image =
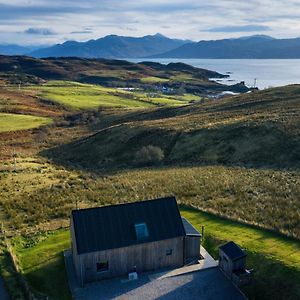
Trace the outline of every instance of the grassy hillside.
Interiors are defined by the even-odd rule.
[[[204,211],[240,222],[236,223],[201,213],[187,210],[182,211],[196,224],[207,224],[205,245],[214,253],[217,244],[228,239],[234,239],[250,251],[249,266],[255,266],[255,284],[245,290],[252,300],[263,294],[266,300],[278,295],[278,300],[283,298],[280,289],[287,295],[298,296],[299,287],[295,282],[298,278],[298,242],[239,224],[246,223],[300,239],[300,86],[296,85],[257,92],[216,100],[201,97],[201,89],[207,93],[209,83],[202,72],[181,64],[172,64],[167,67],[154,63],[132,64],[118,61],[86,60],[37,60],[12,58],[21,70],[17,75],[8,70],[2,83],[14,83],[0,89],[0,114],[9,114],[3,124],[5,132],[0,132],[0,221],[4,226],[9,239],[14,239],[24,273],[34,286],[40,286],[42,292],[57,293],[53,286],[65,290],[65,275],[61,272],[62,264],[61,249],[68,246],[68,233],[62,231],[46,237],[43,233],[68,226],[70,213],[78,204],[80,208],[160,197],[175,194],[180,204],[197,207]],[[158,160],[139,160],[137,154],[143,149],[149,149],[149,144],[160,148],[163,153]],[[74,82],[75,64],[78,68],[77,74],[85,74],[91,81],[91,76],[105,81],[103,86]],[[108,86],[110,82],[138,87],[143,86],[142,90],[127,91]],[[35,79],[40,84],[17,88],[19,76],[32,83]],[[162,85],[174,86],[177,92],[173,95],[161,92]],[[69,80],[44,82],[44,74],[53,79],[62,78]],[[51,124],[35,128],[30,126],[39,126],[38,121],[52,120]],[[9,266],[0,258],[0,266],[5,273]],[[184,80],[189,89],[183,91],[178,81]],[[29,119],[19,127],[20,120],[28,115]],[[44,281],[45,274],[49,275],[52,283]],[[22,72],[31,68],[35,74]],[[11,67],[9,59],[3,66]],[[36,253],[43,253],[40,259]]]
[[[181,207],[181,213],[199,230],[201,230],[201,225],[205,225],[205,237],[203,245],[217,258],[217,250],[219,245],[230,240],[234,240],[240,245],[247,250],[248,256],[247,264],[249,268],[254,268],[255,275],[250,285],[243,288],[243,291],[252,299],[285,299],[290,300],[300,297],[299,287],[300,277],[300,257],[298,253],[300,249],[300,243],[268,232],[226,220],[192,209],[188,209]],[[61,230],[47,235],[40,235],[33,238],[18,238],[14,239],[15,248],[21,263],[24,274],[31,284],[37,291],[45,292],[56,300],[62,300],[71,299],[68,291],[64,266],[62,251],[70,247],[70,238],[68,230]]]
[[[151,106],[151,103],[143,102],[136,100],[125,93],[119,92],[116,90],[90,85],[79,84],[77,83],[59,82],[53,81],[55,82],[50,82],[46,85],[28,88],[28,90],[35,90],[40,93],[40,96],[45,99],[60,103],[61,104],[68,107],[78,109],[89,109],[96,108],[100,106],[127,107],[135,108],[146,107]]]
[[[94,170],[133,167],[135,163],[134,159],[137,151],[144,146],[150,145],[159,146],[165,153],[164,163],[173,165],[190,163],[199,165],[208,164],[242,165],[269,168],[300,168],[300,87],[295,85],[290,87],[273,89],[261,92],[249,94],[218,101],[210,101],[181,108],[172,108],[155,111],[125,115],[120,118],[118,114],[106,118],[105,122],[101,119],[99,123],[99,130],[104,123],[103,130],[87,139],[79,140],[72,144],[62,146],[49,152],[50,158],[52,154],[57,159],[61,158],[61,162],[75,164]]]
[[[58,163],[76,169],[86,169],[100,175],[123,174],[116,178],[130,178],[130,186],[142,186],[143,191],[142,195],[158,195],[165,192],[176,194],[181,201],[224,216],[269,228],[300,238],[299,168],[300,164],[300,109],[299,86],[273,89],[217,101],[211,101],[180,108],[169,108],[133,113],[100,114],[100,121],[92,126],[99,128],[99,132],[88,137],[45,151],[44,155]],[[150,171],[140,171],[143,166],[136,159],[137,152],[150,144],[163,149],[164,157],[158,169],[154,166]],[[130,194],[130,188],[126,186],[123,196]],[[209,194],[212,188],[218,194]]]
[[[225,85],[209,80],[209,78],[222,78],[227,76],[213,71],[197,68],[181,63],[171,63],[167,65],[149,62],[137,63],[139,64],[118,60],[94,59],[66,58],[58,58],[36,59],[31,57],[19,56],[0,56],[0,63],[1,67],[0,76],[0,81],[3,80],[11,84],[17,85],[21,82],[23,84],[29,83],[33,84],[42,83],[46,80],[60,80],[73,81],[91,84],[97,84],[108,87],[130,87],[147,89],[153,91],[164,86],[169,88],[175,91],[184,90],[189,93],[195,93],[203,95],[212,94],[216,94],[228,90],[240,92],[246,92],[249,90],[245,85],[241,84],[230,86]]]
[[[189,94],[181,95],[165,95],[159,92],[153,93],[148,93],[137,90],[135,91],[128,91],[88,84],[82,84],[74,82],[62,81],[51,81],[46,84],[37,86],[26,87],[25,90],[29,92],[36,91],[39,97],[55,102],[74,109],[94,109],[100,107],[132,108],[143,108],[159,106],[180,106],[188,104],[191,101],[201,100],[199,96]]]
[[[67,111],[60,106],[56,106],[50,103],[48,103],[37,97],[34,93],[27,92],[22,88],[20,91],[17,87],[12,88],[8,87],[3,84],[0,89],[0,112],[5,113],[9,113],[22,115],[33,115],[41,117],[45,117],[56,118],[63,115]]]
[[[29,115],[22,115],[12,114],[0,113],[0,132],[5,132],[12,131],[23,130],[40,127],[40,126],[49,124],[53,121],[50,118],[40,117]]]
[[[108,176],[95,177],[82,172],[67,170],[61,167],[53,166],[48,162],[35,159],[19,159],[17,161],[17,172],[8,172],[14,168],[12,164],[4,165],[0,173],[1,187],[1,205],[7,217],[6,223],[10,228],[21,230],[28,228],[52,228],[68,222],[70,211],[76,207],[76,202],[81,207],[86,207],[126,201],[135,201],[143,199],[149,199],[172,194],[176,195],[180,203],[194,206],[229,218],[246,222],[281,232],[290,236],[300,237],[299,214],[300,176],[299,172],[283,171],[215,166],[203,167],[172,167],[141,169],[124,171]]]
[[[296,237],[300,237],[299,220],[299,129],[299,85],[274,89],[215,101],[208,101],[183,107],[130,110],[110,109],[73,113],[50,104],[45,104],[32,92],[28,92],[29,106],[21,105],[21,100],[16,101],[16,105],[6,105],[7,109],[14,107],[15,111],[33,109],[43,113],[49,107],[49,112],[57,121],[45,131],[30,131],[19,134],[2,133],[0,141],[0,150],[2,157],[8,160],[3,166],[0,174],[2,190],[1,204],[7,217],[7,223],[13,228],[26,228],[26,226],[38,226],[49,220],[66,220],[77,198],[85,206],[122,201],[149,198],[169,194],[176,194],[180,202],[194,205],[202,209],[245,222],[276,230]],[[155,145],[163,150],[164,158],[158,165],[142,164],[136,160],[136,154],[143,146]],[[59,172],[53,171],[57,168],[35,156],[38,150],[42,150],[45,157],[63,166]],[[18,156],[16,173],[9,173],[13,169],[11,154],[15,148]],[[37,166],[28,167],[29,155],[37,162]],[[64,167],[70,167],[73,171],[64,172]],[[86,174],[86,171],[92,172],[95,179]],[[12,197],[10,186],[14,186],[14,196]]]

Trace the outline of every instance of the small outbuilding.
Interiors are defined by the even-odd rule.
[[[200,259],[200,245],[201,235],[189,222],[181,217],[175,197],[168,197],[159,199],[85,209],[72,211],[71,220],[71,237],[73,262],[78,280],[81,285],[90,282],[137,272],[155,271],[164,268],[176,268]]]
[[[231,241],[219,247],[219,265],[220,269],[224,272],[227,277],[233,281],[236,285],[240,285],[245,283],[249,280],[250,271],[246,269],[246,259],[247,255],[245,251],[238,246],[237,244]]]

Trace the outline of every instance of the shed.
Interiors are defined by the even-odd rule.
[[[157,270],[163,268],[181,267],[187,260],[199,258],[200,254],[200,235],[190,223],[182,220],[175,197],[157,199],[85,209],[72,211],[71,218],[71,232],[73,261],[79,282],[83,285],[84,283],[127,274],[133,271],[141,272]]]
[[[225,275],[238,285],[246,281],[250,274],[250,273],[246,268],[246,256],[247,256],[246,252],[242,249],[235,243],[231,241],[219,247],[219,266],[221,270],[225,273]]]

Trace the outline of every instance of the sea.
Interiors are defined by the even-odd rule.
[[[229,85],[235,84],[244,81],[247,86],[252,87],[254,86],[260,89],[264,89],[272,87],[282,86],[292,84],[300,84],[300,59],[128,59],[133,62],[152,61],[167,64],[173,62],[182,62],[197,67],[219,72],[230,77],[220,80],[216,80],[221,83]]]

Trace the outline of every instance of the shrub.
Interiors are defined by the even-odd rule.
[[[136,157],[135,155],[136,161],[137,163],[142,164],[148,165],[153,164],[157,164],[163,160],[164,158],[164,154],[163,150],[159,147],[151,145],[150,145],[142,147],[139,151],[136,152]]]

